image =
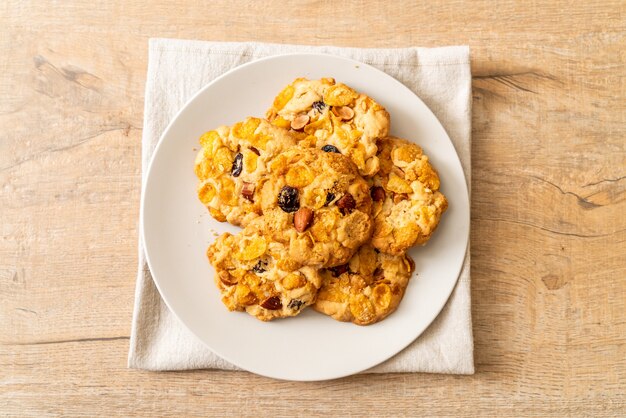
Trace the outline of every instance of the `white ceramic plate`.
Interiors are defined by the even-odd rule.
[[[398,353],[423,332],[444,306],[457,280],[465,255],[469,233],[469,207],[467,186],[457,154],[443,127],[422,101],[406,87],[388,75],[368,65],[351,60],[323,54],[299,54],[270,57],[241,66],[227,73],[205,87],[185,105],[163,134],[150,165],[142,203],[142,229],[148,262],[157,287],[171,311],[202,341],[216,354],[239,367],[261,375],[288,380],[319,380],[337,378],[369,369]],[[224,124],[230,125],[249,116],[262,116],[280,90],[297,77],[319,78],[333,77],[372,97],[387,108],[392,117],[391,134],[414,141],[421,146],[439,171],[443,192],[449,200],[449,208],[434,236],[425,247],[415,248],[410,252],[416,263],[416,272],[397,311],[382,322],[364,327],[339,322],[308,309],[295,318],[264,323],[244,313],[228,312],[221,302],[213,278],[214,272],[205,255],[206,248],[215,238],[215,233],[236,232],[238,228],[213,220],[197,198],[193,165],[200,134]]]

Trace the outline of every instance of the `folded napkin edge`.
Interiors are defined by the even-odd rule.
[[[398,65],[421,66],[437,66],[470,64],[470,47],[466,45],[453,45],[434,47],[418,47],[414,46],[404,47],[380,48],[342,47],[328,45],[306,45],[271,43],[262,43],[250,41],[236,42],[208,41],[153,37],[149,39],[149,50],[171,51],[179,53],[181,49],[192,52],[207,53],[207,45],[212,49],[208,53],[235,56],[246,56],[259,59],[269,56],[275,56],[302,53],[320,53],[341,56],[363,62],[370,65],[380,65],[392,63]],[[389,55],[395,55],[399,58],[414,59],[419,55],[423,62],[409,62],[405,63],[399,60],[388,62],[376,62],[362,58],[367,56],[378,57],[384,56],[388,59],[393,58]],[[424,60],[423,55],[425,51],[435,55]],[[252,53],[251,51],[261,49],[261,53]],[[447,57],[455,57],[451,60],[446,60]]]

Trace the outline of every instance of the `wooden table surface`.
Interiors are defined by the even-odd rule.
[[[338,413],[345,416],[490,415],[624,416],[626,411],[626,6],[623,1],[548,2],[453,2],[437,5],[427,2],[307,1],[290,5],[278,0],[182,2],[49,2],[9,0],[0,5],[0,313],[0,415],[143,415],[288,416]],[[126,369],[136,269],[143,101],[149,36],[231,41],[259,41],[364,47],[471,45],[473,78],[472,285],[476,372],[474,376],[411,374],[361,375],[328,382],[300,383],[277,381],[241,372],[204,371],[157,373]]]

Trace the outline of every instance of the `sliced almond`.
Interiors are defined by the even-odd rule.
[[[299,130],[303,128],[308,123],[310,119],[309,115],[305,114],[301,114],[301,115],[296,116],[292,122],[291,123],[291,128],[295,130]]]
[[[218,275],[222,283],[227,286],[233,286],[237,284],[237,279],[231,276],[228,272],[224,271],[220,271]]]
[[[393,197],[393,200],[394,204],[397,204],[403,201],[408,199],[408,198],[407,194],[397,193],[395,193]]]
[[[415,269],[415,263],[413,259],[408,255],[405,255],[405,258],[408,264],[408,265],[410,272],[413,272]]]
[[[336,113],[341,119],[346,121],[351,120],[354,116],[354,110],[351,108],[347,106],[341,106],[336,108]]]

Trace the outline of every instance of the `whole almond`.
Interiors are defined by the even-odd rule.
[[[302,207],[294,214],[294,223],[295,229],[299,232],[303,232],[311,225],[313,218],[313,212],[310,208]]]
[[[295,130],[299,130],[303,128],[309,122],[310,118],[307,114],[303,114],[295,117],[293,121],[291,123],[291,128]]]

